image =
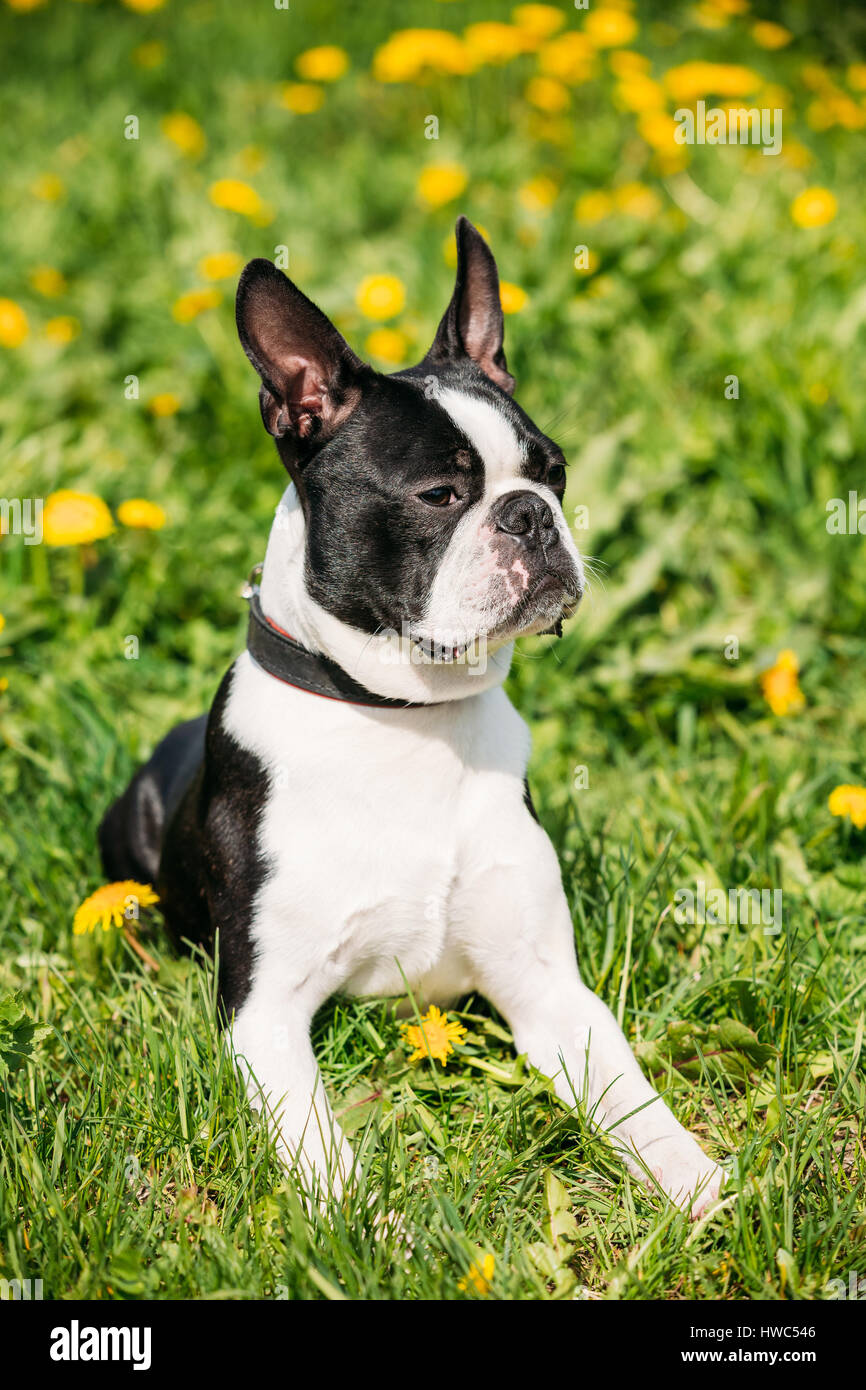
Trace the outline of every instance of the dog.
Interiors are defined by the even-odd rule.
[[[252,260],[240,277],[235,311],[241,344],[260,377],[260,412],[290,479],[273,523],[259,585],[252,585],[249,645],[227,672],[208,714],[172,730],[101,822],[100,847],[107,874],[156,884],[168,928],[176,939],[211,946],[218,929],[220,1002],[252,1101],[266,1107],[281,1156],[321,1193],[338,1195],[353,1173],[353,1155],[331,1114],[309,1038],[313,1014],[332,995],[406,995],[445,1006],[470,991],[480,991],[510,1023],[515,1043],[570,1107],[580,1100],[635,1174],[695,1216],[717,1197],[724,1177],[645,1079],[613,1015],[580,979],[572,924],[555,852],[535,814],[525,777],[531,736],[503,690],[516,636],[553,631],[575,611],[584,589],[583,564],[562,512],[566,474],[564,454],[515,402],[504,347],[497,263],[480,233],[459,218],[455,291],[421,364],[384,376],[362,361],[323,313],[267,259]]]

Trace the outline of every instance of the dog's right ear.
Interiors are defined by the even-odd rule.
[[[281,457],[294,480],[315,448],[330,439],[359,403],[363,378],[374,375],[371,369],[359,359],[326,316],[269,260],[259,258],[248,263],[241,275],[236,298],[236,319],[240,342],[261,378],[260,407],[265,428],[275,437]]]

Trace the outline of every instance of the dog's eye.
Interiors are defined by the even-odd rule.
[[[443,485],[428,490],[418,495],[420,499],[431,506],[440,507],[448,506],[451,502],[459,500],[453,488],[449,486]]]
[[[548,472],[548,482],[554,486],[557,486],[565,480],[565,470],[564,466],[560,464],[556,464],[551,467]]]

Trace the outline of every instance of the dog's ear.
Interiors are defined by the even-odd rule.
[[[260,407],[265,428],[275,437],[282,458],[293,478],[316,446],[329,440],[358,404],[363,380],[374,372],[359,359],[326,316],[270,260],[257,259],[248,263],[241,275],[236,298],[236,319],[240,342],[261,378]]]
[[[425,359],[432,363],[470,358],[499,387],[510,394],[514,391],[514,379],[508,372],[503,348],[504,324],[496,262],[483,237],[465,217],[461,216],[456,223],[457,267],[455,287],[450,303],[440,323],[433,343]]]

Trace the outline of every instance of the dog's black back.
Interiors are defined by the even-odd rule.
[[[123,794],[107,811],[99,828],[99,845],[106,874],[113,881],[132,880],[153,885],[157,881],[164,834],[168,823],[200,769],[203,762],[208,715],[204,715],[177,726],[160,742],[148,762],[140,768]]]
[[[222,683],[209,713],[175,727],[161,742],[119,799],[109,808],[99,828],[99,842],[105,873],[114,881],[128,879],[156,885],[165,922],[176,945],[186,947],[193,943],[213,950],[215,931],[220,930],[219,988],[221,1004],[227,1016],[240,1007],[248,992],[254,955],[249,935],[249,909],[266,871],[258,852],[256,832],[269,782],[264,768],[224,730],[222,716],[233,676],[230,669]]]

